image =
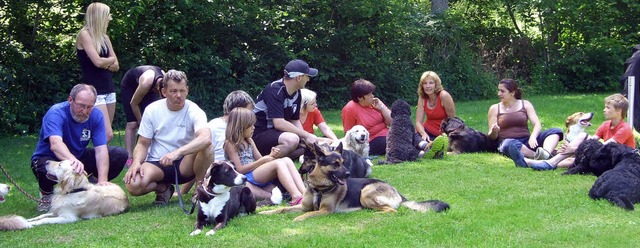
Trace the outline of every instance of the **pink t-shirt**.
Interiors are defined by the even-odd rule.
[[[607,120],[603,124],[599,126],[595,134],[596,136],[601,137],[605,142],[611,138],[612,138],[618,143],[623,144],[635,149],[635,141],[631,127],[624,121],[622,121],[616,126],[612,128],[611,125],[612,120]]]
[[[384,120],[384,118],[381,112],[371,106],[364,107],[357,103],[351,100],[343,107],[341,115],[343,124],[343,129],[345,133],[349,130],[356,125],[361,125],[366,128],[370,135],[369,141],[381,136],[386,137],[389,130]]]
[[[307,116],[305,121],[302,125],[304,130],[312,134],[314,133],[313,125],[317,125],[325,121],[322,115],[320,110],[316,107],[312,112],[307,113]]]

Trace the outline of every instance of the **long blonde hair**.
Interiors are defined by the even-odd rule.
[[[87,8],[85,15],[85,23],[83,29],[82,28],[78,34],[78,37],[84,28],[89,32],[95,48],[98,54],[102,51],[108,51],[107,43],[106,41],[107,37],[106,32],[107,32],[108,20],[110,13],[110,8],[105,4],[99,2],[95,2],[90,4]]]
[[[254,125],[256,121],[256,117],[252,110],[243,107],[233,108],[229,114],[227,127],[225,133],[226,141],[235,146],[237,146],[245,139],[243,136],[244,131]]]

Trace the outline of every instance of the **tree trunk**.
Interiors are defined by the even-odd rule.
[[[448,8],[448,0],[432,0],[431,3],[431,13],[435,15],[440,15],[445,13]]]

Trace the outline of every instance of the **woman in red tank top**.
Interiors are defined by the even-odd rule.
[[[422,74],[417,90],[418,96],[418,100],[416,112],[416,120],[415,122],[416,130],[423,140],[430,141],[442,134],[440,127],[443,120],[448,117],[455,117],[456,115],[455,105],[451,95],[445,90],[443,88],[440,77],[434,71],[427,71]]]

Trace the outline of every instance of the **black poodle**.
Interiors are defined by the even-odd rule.
[[[441,129],[447,134],[449,141],[448,153],[449,152],[455,153],[453,154],[476,152],[497,152],[498,142],[495,140],[491,140],[485,133],[478,131],[466,126],[463,120],[457,117],[446,117],[441,124]]]
[[[605,171],[612,168],[609,163],[604,164],[604,166],[596,163],[591,163],[592,158],[598,150],[604,146],[600,141],[593,139],[587,139],[580,144],[576,150],[574,164],[570,166],[564,174],[593,174],[597,176],[601,175]]]
[[[597,163],[605,168],[609,167],[613,168],[603,172],[597,179],[589,192],[589,196],[594,200],[601,199],[605,199],[609,201],[613,204],[628,210],[634,210],[633,204],[640,202],[640,157],[635,150],[630,148],[625,145],[616,143],[609,143],[598,150],[592,158],[591,163]]]
[[[415,161],[418,157],[420,151],[415,143],[414,137],[416,132],[411,117],[411,111],[410,106],[406,101],[399,99],[392,104],[391,111],[392,123],[386,138],[387,139],[386,156],[386,160],[378,162],[381,164],[388,163],[397,163],[405,161]]]

